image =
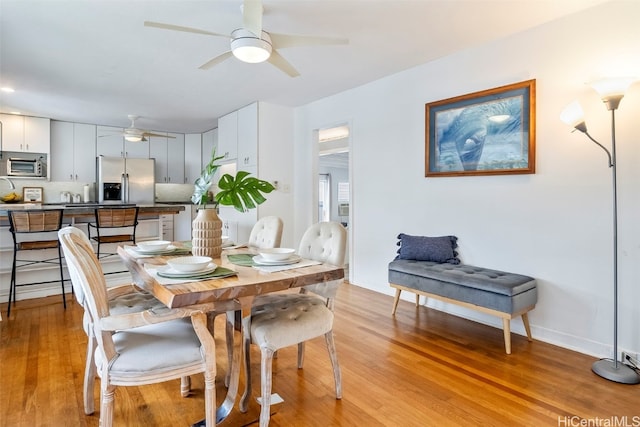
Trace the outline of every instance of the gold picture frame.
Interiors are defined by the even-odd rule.
[[[23,187],[23,191],[22,194],[24,203],[43,203],[43,187]]]
[[[425,177],[478,175],[531,174],[535,173],[535,79],[425,104]]]

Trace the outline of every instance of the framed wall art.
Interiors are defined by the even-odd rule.
[[[425,177],[450,176],[516,174],[535,174],[535,79],[425,104]]]
[[[43,203],[43,187],[23,187],[23,201],[26,203]]]

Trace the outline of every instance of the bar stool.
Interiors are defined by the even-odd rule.
[[[95,224],[89,223],[88,232],[88,237],[97,242],[97,249],[96,253],[99,260],[100,258],[101,248],[101,244],[108,243],[133,242],[135,245],[135,234],[138,223],[137,219],[139,209],[136,205],[131,207],[99,208],[95,209]],[[95,229],[96,235],[91,238],[91,228]],[[117,254],[113,252],[111,253],[105,253],[104,257]],[[123,233],[123,229],[129,228],[130,233]]]
[[[57,280],[23,283],[17,283],[17,269],[40,263],[49,264],[59,264],[60,280],[62,291],[63,305],[66,310],[66,301],[64,285],[61,250],[56,232],[62,228],[63,209],[53,209],[49,210],[37,209],[34,210],[8,210],[9,223],[14,245],[13,258],[7,315],[9,318],[12,302],[15,306],[16,296],[16,287],[23,286],[57,282]],[[18,251],[24,251],[43,250],[46,249],[56,249],[59,255],[55,258],[37,259],[18,259]]]

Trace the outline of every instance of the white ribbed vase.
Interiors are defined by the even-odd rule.
[[[218,216],[215,208],[207,209],[201,207],[192,223],[192,254],[196,256],[208,256],[214,258],[219,258],[221,254],[222,238],[222,222]]]

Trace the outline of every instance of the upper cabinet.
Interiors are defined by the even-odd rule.
[[[204,168],[210,161],[212,157],[214,150],[216,151],[216,156],[220,156],[220,150],[218,150],[218,128],[215,128],[202,134],[202,151],[200,171],[202,171]],[[198,177],[200,174],[198,172]]]
[[[217,156],[224,156],[223,162],[235,160],[237,155],[238,141],[238,110],[221,117],[218,121],[218,145]]]
[[[237,133],[238,137],[237,142],[237,166],[240,169],[250,166],[256,166],[258,162],[258,103],[254,103],[238,110]]]
[[[70,181],[90,183],[95,181],[96,165],[96,125],[55,121],[51,122],[51,161],[50,180],[55,181]]]
[[[150,138],[149,154],[150,158],[155,158],[155,167],[156,183],[171,183],[182,184],[185,180],[184,166],[185,156],[185,140],[183,134],[177,134],[169,133],[167,137],[160,137],[154,136]]]
[[[39,153],[50,153],[50,119],[7,114],[0,114],[0,121],[2,124],[2,151],[28,152]]]
[[[203,149],[203,139],[201,134],[184,134],[184,176],[185,174],[184,183],[194,183],[196,179],[200,176],[202,168],[201,163],[202,163],[203,153],[207,153]]]
[[[106,157],[120,157],[143,158],[149,158],[149,141],[130,142],[125,140],[123,136],[124,128],[105,126],[97,126],[97,134],[96,153],[98,156],[102,155]]]
[[[257,165],[258,143],[258,103],[256,102],[224,116],[219,119],[218,136],[218,151],[219,155],[225,155],[223,162],[236,160],[238,168],[253,166]]]

